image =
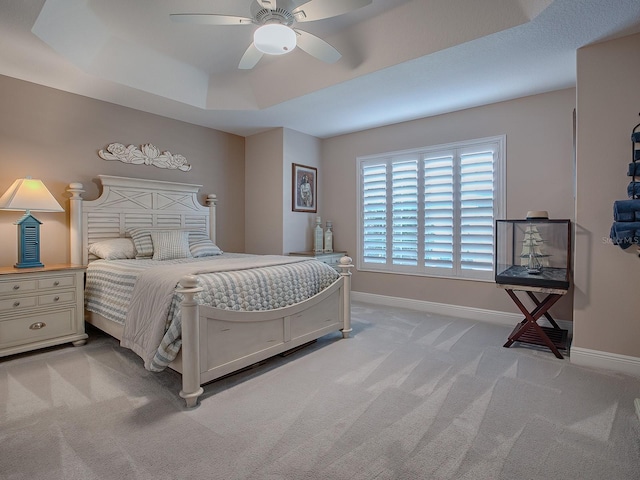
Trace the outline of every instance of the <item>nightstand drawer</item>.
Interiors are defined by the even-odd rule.
[[[67,275],[65,276],[57,276],[38,280],[38,290],[60,287],[66,287],[75,285],[75,275]]]
[[[37,283],[35,279],[24,280],[10,279],[12,280],[4,281],[0,282],[0,294],[12,293],[19,294],[23,292],[29,292],[37,290]]]
[[[342,257],[347,255],[347,251],[335,251],[330,253],[300,252],[292,252],[288,255],[295,256],[304,256],[316,259],[330,266],[339,271],[339,264]]]
[[[47,338],[53,338],[73,333],[75,321],[75,308],[69,308],[67,309],[58,311],[51,313],[45,313],[20,317],[11,317],[11,319],[0,321],[0,338],[2,338],[2,345],[5,347]]]
[[[66,292],[46,295],[42,295],[38,296],[38,305],[53,305],[67,302],[71,302],[75,301],[75,293],[72,291]]]
[[[25,296],[23,297],[17,297],[10,299],[0,300],[0,312],[5,313],[11,311],[18,312],[27,308],[33,307],[37,305],[37,297],[33,296]]]
[[[318,260],[322,261],[322,262],[335,267],[339,264],[340,258],[341,258],[345,255],[341,253],[338,253],[334,254],[323,254],[316,257]]]

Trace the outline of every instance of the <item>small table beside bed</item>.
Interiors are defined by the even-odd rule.
[[[320,261],[308,258],[276,255],[252,255],[222,252],[215,243],[216,236],[215,219],[216,197],[209,194],[206,208],[197,201],[199,185],[99,175],[103,193],[96,200],[83,201],[81,183],[71,183],[71,262],[87,266],[85,293],[86,321],[121,341],[121,345],[131,349],[142,358],[146,369],[159,372],[168,366],[182,374],[181,396],[189,407],[194,407],[203,391],[203,384],[319,338],[333,331],[341,331],[344,338],[350,334],[350,257],[343,257],[338,265],[340,272]]]

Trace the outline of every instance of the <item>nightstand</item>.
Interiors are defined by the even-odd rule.
[[[294,256],[305,256],[314,258],[319,260],[329,265],[338,270],[338,265],[341,257],[348,255],[346,251],[335,251],[331,253],[318,253],[311,251],[308,252],[290,252],[289,255]]]
[[[63,264],[50,265],[40,268],[26,268],[0,267],[0,357],[45,347],[71,342],[76,346],[85,344],[87,336],[84,329],[84,277],[85,267],[78,265]]]

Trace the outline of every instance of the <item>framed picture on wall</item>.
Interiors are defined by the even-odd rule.
[[[299,212],[306,212],[317,213],[317,168],[297,164],[292,164],[292,210]]]

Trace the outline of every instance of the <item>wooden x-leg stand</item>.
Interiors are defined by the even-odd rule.
[[[566,350],[567,342],[567,330],[561,329],[548,311],[561,297],[568,292],[564,289],[548,288],[528,286],[497,284],[506,291],[525,317],[513,330],[504,346],[508,348],[516,341],[532,344],[546,346],[553,352],[556,357],[562,359],[563,357],[559,349]],[[517,296],[516,291],[524,291],[535,304],[535,308],[529,311]],[[541,327],[537,322],[543,315],[553,327]],[[536,297],[535,293],[547,294],[544,299],[540,300]]]

